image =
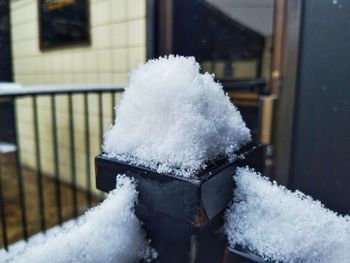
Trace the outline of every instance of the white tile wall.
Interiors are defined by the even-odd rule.
[[[53,50],[39,51],[38,0],[22,0],[20,1],[11,1],[11,26],[14,73],[15,81],[25,85],[40,84],[54,85],[75,84],[126,84],[128,80],[128,70],[146,59],[146,0],[95,0],[90,2],[91,46],[67,47]],[[21,99],[16,102],[18,113],[19,141],[20,141],[22,162],[27,165],[35,167],[34,131],[32,113],[32,102],[27,99]],[[59,159],[62,180],[70,182],[71,170],[70,172],[69,117],[67,111],[67,96],[56,96],[58,129]],[[53,159],[50,100],[46,97],[38,99],[40,145],[42,154],[41,161],[44,174],[52,175],[54,166]],[[74,120],[75,128],[74,135],[76,152],[75,156],[79,186],[84,187],[86,182],[85,143],[83,105],[82,96],[73,96],[74,104]],[[94,181],[93,157],[100,152],[100,142],[97,95],[88,95],[89,108],[90,138],[91,180]],[[112,110],[111,95],[103,95],[103,128],[105,132],[112,123]],[[121,94],[116,94],[116,103],[120,102]]]
[[[59,49],[47,51],[40,51],[39,47],[38,14],[38,1],[34,0],[11,1],[11,13],[12,39],[15,81],[25,84],[66,84],[70,83],[85,84],[91,84],[102,83],[111,84],[115,83],[119,84],[127,82],[127,71],[139,62],[144,62],[146,58],[146,0],[100,0],[90,1],[91,46],[73,47],[66,47]]]

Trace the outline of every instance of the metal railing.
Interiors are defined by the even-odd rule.
[[[32,170],[35,175],[35,182],[37,190],[38,223],[39,225],[38,231],[44,232],[50,227],[47,223],[48,219],[44,212],[46,203],[44,180],[48,178],[43,170],[42,156],[45,154],[40,147],[41,142],[40,129],[40,116],[39,114],[40,106],[38,102],[42,97],[49,97],[51,136],[53,168],[53,173],[50,180],[53,180],[56,212],[55,216],[57,224],[61,225],[66,219],[79,217],[78,198],[83,193],[87,204],[85,208],[89,208],[97,203],[92,200],[97,196],[92,193],[96,190],[91,181],[91,166],[92,162],[91,151],[91,141],[90,132],[92,127],[89,116],[90,112],[90,104],[88,99],[91,94],[97,96],[96,104],[98,121],[93,128],[97,128],[99,146],[102,145],[103,129],[103,118],[105,118],[102,95],[110,94],[110,102],[112,106],[116,105],[116,94],[124,91],[123,87],[110,86],[90,87],[33,87],[19,88],[13,90],[9,89],[0,92],[0,101],[5,98],[13,102],[14,109],[15,139],[15,144],[17,149],[14,153],[14,164],[17,187],[20,218],[17,228],[20,228],[21,238],[27,241],[31,234],[28,230],[27,209],[24,185],[25,174],[24,173],[25,166],[21,157],[21,149],[18,122],[18,106],[16,102],[24,97],[31,100],[32,110],[26,114],[32,113],[33,140],[34,145],[31,149],[35,160]],[[57,113],[58,104],[57,100],[59,96],[63,96],[67,97],[68,130],[68,138],[66,138],[68,143],[70,164],[70,181],[68,184],[63,182],[62,178],[62,168],[60,165],[59,139],[58,130],[61,124],[58,118]],[[82,127],[85,139],[85,148],[84,159],[85,157],[86,189],[83,191],[77,187],[77,144],[75,135],[77,126],[74,120],[74,104],[73,95],[79,95],[83,97],[82,102],[83,123]],[[8,249],[10,241],[7,235],[9,229],[6,214],[6,206],[8,205],[4,196],[4,190],[7,186],[1,181],[3,166],[0,152],[0,217],[2,228],[2,238],[3,248]],[[266,86],[266,82],[258,80],[256,81],[225,83],[224,87],[225,92],[243,91],[254,92],[261,94]],[[67,186],[72,194],[72,214],[68,217],[63,217],[62,191],[63,183]],[[114,109],[110,109],[111,113],[110,118],[112,124],[116,116]]]
[[[61,225],[64,220],[62,212],[62,182],[59,157],[58,129],[60,125],[57,116],[57,96],[63,95],[67,97],[68,103],[69,135],[67,139],[69,144],[70,172],[71,170],[69,187],[72,193],[73,211],[73,217],[79,216],[78,205],[77,170],[76,161],[76,144],[74,135],[76,128],[76,124],[74,120],[73,103],[73,95],[79,94],[83,96],[83,107],[85,142],[86,186],[84,193],[86,199],[87,207],[92,207],[93,192],[91,179],[90,136],[91,123],[89,121],[89,108],[88,95],[95,94],[98,98],[97,102],[98,114],[98,125],[99,145],[102,145],[103,129],[103,120],[104,116],[102,95],[110,93],[111,105],[115,106],[115,95],[124,91],[124,87],[106,86],[103,87],[86,87],[82,88],[76,87],[33,87],[2,91],[0,93],[0,99],[12,100],[14,106],[15,144],[17,149],[14,153],[14,165],[17,183],[18,198],[20,214],[20,224],[22,239],[28,240],[30,233],[28,232],[27,209],[25,197],[24,184],[23,163],[21,159],[21,148],[18,130],[18,111],[16,101],[22,98],[30,98],[32,106],[33,120],[34,147],[32,150],[35,157],[35,167],[32,169],[36,176],[36,183],[38,198],[40,229],[44,233],[48,228],[46,215],[44,211],[45,207],[44,185],[43,182],[45,175],[42,168],[42,157],[45,153],[41,152],[39,130],[39,109],[38,100],[43,96],[49,96],[50,100],[51,116],[50,124],[52,132],[51,137],[53,156],[53,174],[51,177],[54,182],[55,190],[56,222]],[[0,217],[2,228],[2,242],[5,249],[9,247],[8,231],[9,231],[6,214],[6,206],[9,205],[4,197],[4,190],[7,187],[2,179],[0,182]],[[4,174],[2,165],[0,162],[0,179]],[[111,124],[115,118],[115,113],[112,108]]]

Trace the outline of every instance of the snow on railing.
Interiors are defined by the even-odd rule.
[[[124,91],[124,86],[112,85],[64,85],[66,86],[58,85],[29,85],[23,86],[19,84],[4,84],[0,83],[0,97],[16,97],[23,96],[40,95],[63,94],[78,93],[101,92],[113,92]]]
[[[298,191],[292,192],[284,187],[271,182],[266,178],[247,168],[239,168],[234,178],[236,185],[234,196],[234,203],[228,211],[226,216],[227,222],[225,228],[231,249],[238,245],[258,254],[269,261],[286,262],[350,262],[350,217],[339,215],[325,208],[321,203]]]
[[[155,251],[149,247],[149,242],[145,239],[145,235],[141,227],[141,223],[134,214],[134,206],[137,199],[137,194],[134,181],[122,175],[118,175],[116,189],[110,192],[106,200],[97,207],[93,208],[80,218],[77,223],[52,235],[44,236],[33,244],[27,246],[20,252],[7,262],[21,263],[34,262],[38,263],[45,262],[59,263],[60,262],[115,262],[122,263],[135,262],[143,258],[151,258],[156,256]]]
[[[234,158],[237,150],[251,140],[250,132],[237,109],[230,101],[228,96],[224,92],[221,84],[214,80],[214,75],[200,73],[200,66],[193,57],[171,56],[151,60],[130,72],[130,82],[126,89],[121,103],[117,109],[117,118],[114,126],[105,134],[103,149],[108,157],[155,169],[159,173],[172,173],[182,177],[189,177],[197,170],[204,169],[207,163],[221,157]]]
[[[18,238],[8,234],[15,229],[20,230],[23,239],[26,240],[38,231],[45,231],[50,224],[54,221],[60,224],[72,217],[77,217],[86,207],[90,207],[94,204],[96,190],[92,186],[93,175],[91,162],[93,157],[92,149],[99,148],[102,143],[103,129],[115,119],[113,108],[124,90],[123,86],[109,85],[72,85],[68,86],[46,85],[33,85],[25,86],[15,83],[0,83],[0,102],[5,101],[8,106],[8,120],[13,120],[8,123],[9,134],[13,134],[11,140],[16,148],[10,163],[6,163],[6,168],[11,168],[11,172],[8,176],[15,184],[13,193],[17,195],[15,199],[18,203],[16,205],[20,210],[15,219],[8,213],[0,217],[0,222],[3,229],[1,237],[5,248]],[[28,213],[28,188],[23,187],[28,181],[26,166],[32,170],[31,174],[37,178],[29,182],[36,185],[38,202],[32,201],[38,209],[38,216],[32,219],[39,222],[35,228],[29,229],[30,218],[32,214]],[[1,191],[8,188],[9,180],[0,183],[0,200],[4,200],[3,205],[5,211],[13,204],[8,202],[9,197],[4,195],[10,192]],[[62,182],[66,182],[72,194],[72,200],[67,199],[62,190]],[[49,195],[55,195],[54,199],[46,198],[48,192],[43,190],[49,188],[44,184],[51,175],[50,185],[54,185]],[[55,220],[46,216],[48,204],[56,208]],[[72,214],[65,213],[70,206],[63,206],[62,199],[72,203]],[[86,202],[84,202],[79,196],[86,196]],[[4,155],[4,146],[2,145],[0,151]],[[71,161],[63,161],[63,155]],[[18,224],[9,224],[9,220]]]

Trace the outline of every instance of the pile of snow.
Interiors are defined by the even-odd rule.
[[[69,262],[108,262],[129,263],[136,262],[143,258],[152,258],[155,252],[149,247],[141,227],[141,223],[134,214],[134,205],[137,199],[134,181],[124,176],[117,175],[117,188],[110,192],[106,200],[97,207],[90,210],[79,220],[77,224],[68,229],[61,231],[61,233],[54,235],[29,246],[21,253],[8,262],[24,263],[31,262],[39,263],[44,262],[62,263]]]
[[[148,61],[145,65],[141,65],[130,73],[130,83],[125,92],[120,105],[116,110],[117,114],[115,125],[105,134],[103,149],[108,157],[155,169],[160,173],[167,173],[190,178],[194,171],[205,167],[206,163],[221,156],[233,158],[235,152],[244,144],[250,141],[250,132],[236,108],[225,94],[220,84],[214,81],[213,75],[200,73],[200,67],[193,57],[170,56]]]
[[[252,170],[239,168],[234,179],[237,186],[232,207],[227,212],[227,222],[225,228],[231,249],[236,245],[240,245],[258,254],[268,260],[283,262],[350,262],[350,216],[343,217],[325,208],[319,201],[315,201],[310,197],[298,191],[292,192],[283,187],[269,181]]]

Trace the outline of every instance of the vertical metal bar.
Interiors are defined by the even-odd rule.
[[[99,132],[100,144],[100,148],[103,142],[103,111],[102,96],[102,92],[98,92],[98,99],[99,115]]]
[[[214,73],[214,62],[212,59],[210,62],[210,72],[211,74]]]
[[[100,140],[99,141],[99,145],[100,149],[102,148],[103,138],[103,110],[102,97],[102,93],[100,90],[98,93],[98,98],[99,116],[99,136]],[[102,201],[104,197],[104,193],[103,195],[102,191],[99,197],[100,201]]]
[[[116,113],[115,109],[116,111],[115,106],[116,108],[115,102],[116,104],[115,99],[115,92],[111,92],[112,100],[112,123],[113,125],[116,117]]]
[[[84,93],[84,106],[85,126],[85,134],[86,164],[86,169],[87,191],[87,196],[88,207],[91,207],[92,201],[91,191],[92,193],[91,185],[91,175],[90,164],[91,166],[90,159],[90,135],[89,114],[88,97],[88,93]]]
[[[169,0],[167,1],[159,1],[159,12],[161,15],[159,17],[158,29],[160,33],[159,35],[160,35],[158,42],[159,48],[159,55],[167,55],[172,53],[173,51],[173,25],[172,27],[174,5],[173,0]]]
[[[283,15],[282,35],[280,61],[280,68],[276,77],[276,81],[280,80],[280,84],[283,89],[277,89],[275,94],[278,94],[278,102],[274,112],[274,122],[275,124],[273,128],[274,132],[272,140],[275,148],[274,176],[277,182],[287,186],[290,181],[292,168],[292,156],[294,143],[293,140],[295,126],[294,125],[295,111],[297,96],[299,60],[299,54],[302,26],[304,0],[285,0],[283,6],[283,10],[279,10]]]
[[[62,216],[61,195],[60,175],[59,164],[58,142],[57,129],[56,108],[56,104],[55,95],[51,93],[51,110],[52,130],[53,152],[54,160],[55,182],[56,205],[57,215],[57,220],[60,225],[61,225],[63,221]]]
[[[12,97],[14,108],[14,114],[15,136],[15,142],[17,147],[16,156],[16,174],[18,183],[19,195],[20,206],[21,212],[21,216],[22,232],[24,240],[28,240],[27,218],[26,212],[26,208],[24,190],[23,178],[22,169],[20,165],[21,163],[20,149],[20,145],[18,135],[17,114],[17,109],[16,102],[14,97]]]
[[[39,207],[40,221],[40,225],[43,232],[47,231],[46,230],[45,214],[43,185],[42,180],[41,158],[40,145],[39,129],[38,116],[37,101],[37,97],[35,94],[32,98],[33,108],[34,130],[35,151],[36,155],[37,182],[38,190]]]
[[[69,119],[69,123],[70,143],[70,148],[71,168],[72,189],[73,195],[73,212],[75,217],[77,217],[78,213],[77,191],[76,180],[76,174],[75,149],[74,128],[73,112],[73,108],[72,95],[70,92],[68,95],[68,101]]]
[[[261,79],[262,75],[263,67],[263,60],[264,52],[262,52],[257,60],[256,65],[256,77],[257,79]],[[266,45],[266,41],[263,42],[265,42],[264,46]]]
[[[7,231],[6,218],[5,207],[5,203],[2,188],[2,160],[0,156],[0,216],[2,229],[3,239],[3,243],[6,251],[7,250],[8,252],[8,242]]]
[[[147,49],[146,52],[146,56],[147,60],[155,57],[156,55],[156,46],[157,42],[156,33],[156,29],[155,25],[159,25],[157,24],[156,23],[156,9],[158,1],[154,0],[147,0],[146,3],[146,22],[146,34],[147,38],[146,39],[147,43],[146,45]]]
[[[274,3],[273,32],[273,49],[271,63],[271,93],[277,96],[279,95],[281,82],[281,73],[282,57],[283,49],[284,31],[286,15],[285,11],[286,5],[286,0],[275,0]]]

